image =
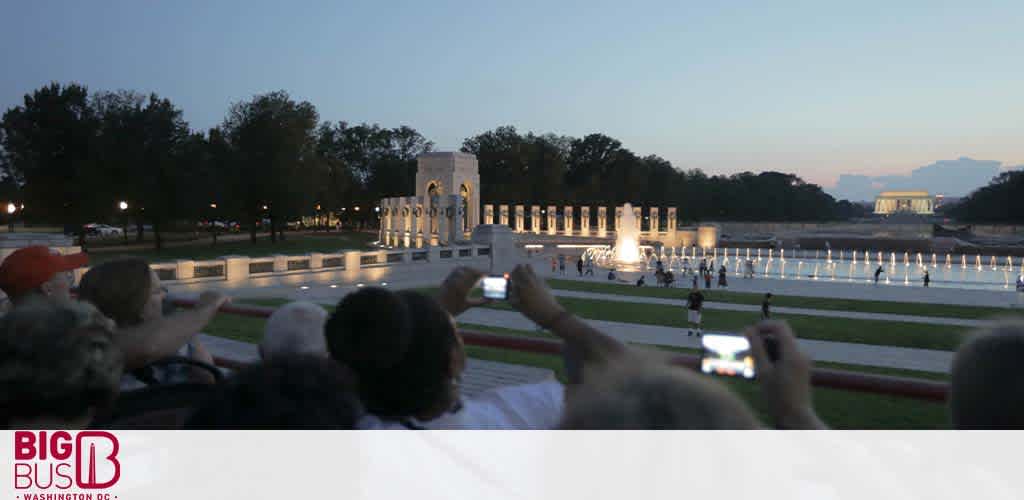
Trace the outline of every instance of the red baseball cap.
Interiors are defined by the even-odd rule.
[[[88,265],[88,256],[84,253],[62,255],[54,253],[46,246],[32,246],[19,249],[7,256],[0,265],[0,288],[10,297],[15,297],[34,290],[52,278],[56,273],[73,270]]]

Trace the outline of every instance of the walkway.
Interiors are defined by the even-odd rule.
[[[895,321],[913,323],[970,327],[974,328],[990,325],[992,321],[970,319],[863,312],[785,307],[772,307],[772,312],[778,314],[789,314],[865,320]],[[683,299],[670,299],[599,293],[552,289],[555,296],[632,303],[653,304],[679,306],[683,304]],[[705,301],[704,308],[748,312],[760,312],[760,306],[754,305]],[[681,295],[686,290],[680,290]]]
[[[461,393],[468,397],[473,397],[487,390],[498,387],[539,382],[554,376],[552,370],[522,365],[512,364],[469,358],[460,386]],[[200,334],[200,340],[213,356],[224,358],[243,363],[253,363],[259,360],[258,349],[255,344],[224,338]]]
[[[944,373],[950,373],[953,352],[945,351],[802,339],[799,346],[814,360],[868,366],[894,368]],[[695,337],[688,337],[682,328],[593,320],[586,320],[596,328],[622,341],[630,343],[700,349],[700,340]],[[458,321],[463,324],[473,324],[523,330],[535,330],[538,326],[517,312],[480,308],[467,311],[458,317]],[[711,333],[738,334],[733,332],[706,331]]]

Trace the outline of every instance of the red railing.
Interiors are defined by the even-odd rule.
[[[878,375],[847,371],[816,368],[812,373],[811,383],[818,387],[884,395],[935,402],[942,402],[946,400],[948,391],[948,383],[909,378]],[[519,337],[493,334],[469,330],[459,330],[466,344],[486,347],[499,348],[531,353],[551,355],[562,355],[562,345],[560,341],[539,338]],[[222,313],[261,318],[266,318],[273,312],[274,308],[266,307],[230,304],[219,309]],[[694,369],[699,366],[699,356],[686,354],[676,354],[671,358],[672,363]],[[243,364],[235,360],[215,357],[215,361],[220,367],[237,368]],[[191,307],[195,305],[195,300],[174,299],[175,304],[182,307]]]

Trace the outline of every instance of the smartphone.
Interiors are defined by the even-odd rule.
[[[488,299],[499,300],[507,300],[508,296],[508,285],[509,279],[507,274],[500,276],[492,276],[484,277],[482,281],[483,297]]]
[[[704,373],[713,375],[742,377],[746,379],[754,379],[756,375],[756,367],[749,342],[744,336],[705,334],[702,338],[702,348],[700,369]]]

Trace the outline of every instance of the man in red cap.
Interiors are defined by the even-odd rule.
[[[70,291],[74,283],[74,270],[88,264],[88,256],[83,253],[61,255],[44,246],[32,246],[19,249],[6,257],[0,265],[0,287],[15,306],[30,296],[42,296],[50,299],[63,300],[70,300]]]

